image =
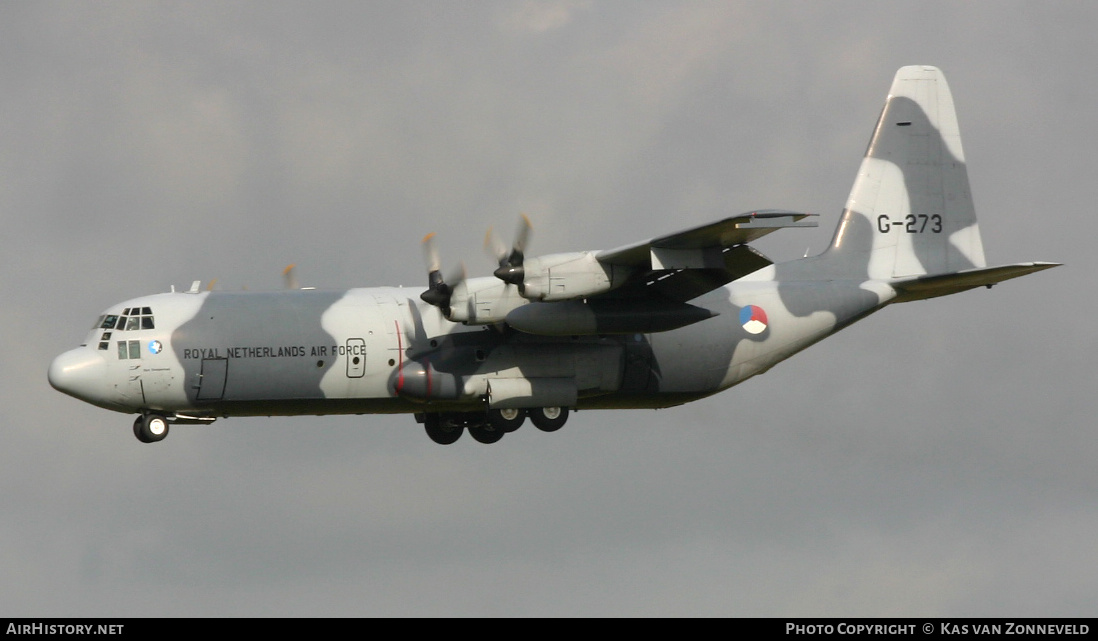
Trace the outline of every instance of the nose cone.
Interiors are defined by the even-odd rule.
[[[103,402],[104,398],[106,366],[104,359],[95,351],[85,348],[78,348],[64,353],[54,359],[49,368],[48,377],[50,384],[57,390],[82,400],[97,404]]]

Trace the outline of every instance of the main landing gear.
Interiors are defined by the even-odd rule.
[[[507,433],[512,432],[520,428],[528,416],[537,429],[547,432],[552,432],[561,428],[568,419],[569,409],[565,407],[551,407],[547,408],[515,409],[491,409],[485,412],[466,412],[426,413],[417,415],[417,420],[423,423],[428,437],[436,443],[448,445],[457,441],[465,430],[478,442],[488,444],[498,442]]]
[[[134,434],[138,440],[144,443],[151,443],[160,441],[167,437],[169,430],[169,424],[167,418],[161,415],[155,414],[144,414],[136,418],[133,427]]]

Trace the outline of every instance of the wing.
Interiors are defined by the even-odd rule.
[[[816,215],[782,210],[770,210],[754,211],[665,236],[599,252],[595,255],[601,263],[638,267],[652,260],[653,267],[659,269],[654,261],[675,260],[676,255],[682,259],[709,250],[746,244],[779,229],[794,227],[817,227]]]
[[[679,302],[689,300],[771,264],[771,260],[746,244],[779,229],[817,226],[816,215],[783,210],[770,209],[750,212],[672,234],[597,253],[595,257],[601,264],[628,268],[634,271],[628,283],[602,296],[628,298],[657,296]]]
[[[781,210],[758,210],[687,230],[614,249],[595,252],[576,252],[524,258],[519,282],[501,278],[463,280],[455,286],[445,316],[452,321],[473,324],[505,323],[523,332],[550,335],[578,335],[667,331],[713,317],[713,311],[692,305],[688,301],[773,263],[747,243],[774,231],[791,227],[816,227],[815,215]]]

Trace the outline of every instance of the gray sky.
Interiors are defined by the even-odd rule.
[[[0,286],[7,353],[0,360],[0,611],[16,616],[253,615],[426,615],[1093,616],[1098,586],[1098,439],[1095,428],[1094,248],[1098,227],[1093,122],[1098,102],[1098,8],[1091,2],[469,2],[225,3],[0,2]],[[909,63],[942,67],[954,91],[988,262],[1057,261],[1067,266],[984,290],[889,308],[757,378],[709,399],[665,411],[580,412],[555,435],[524,428],[495,445],[433,445],[409,416],[239,418],[173,431],[167,442],[147,447],[132,437],[129,418],[59,395],[45,381],[49,359],[79,342],[100,310],[124,299],[216,277],[222,289],[279,287],[282,267],[295,261],[302,284],[331,287],[426,283],[418,240],[433,230],[446,259],[487,275],[481,240],[489,225],[508,235],[521,211],[535,222],[532,253],[613,247],[755,208],[780,207],[821,213],[821,228],[776,233],[758,247],[780,261],[823,249],[831,235],[895,70]]]

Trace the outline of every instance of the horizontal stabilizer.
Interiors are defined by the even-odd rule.
[[[926,299],[960,292],[982,286],[990,287],[1000,282],[1058,266],[1060,263],[1040,262],[1031,262],[1002,266],[967,270],[949,274],[919,277],[906,280],[894,281],[890,284],[899,294],[893,302],[903,302]]]

